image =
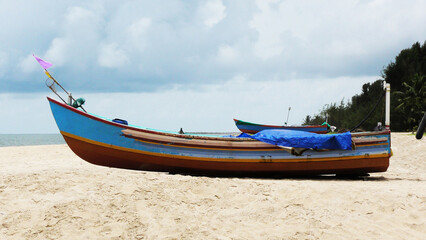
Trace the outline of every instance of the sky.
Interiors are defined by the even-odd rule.
[[[362,85],[380,79],[383,68],[393,61],[400,51],[417,42],[423,43],[426,39],[426,1],[368,0],[319,1],[261,0],[227,0],[190,1],[180,0],[158,1],[102,1],[98,0],[70,1],[20,0],[10,1],[0,0],[0,133],[58,133],[45,96],[56,97],[45,85],[46,75],[31,55],[34,54],[53,64],[49,71],[73,96],[86,98],[85,110],[109,118],[123,118],[135,125],[167,130],[202,131],[237,131],[232,118],[259,123],[281,125],[289,118],[288,125],[300,125],[307,115],[317,114],[325,104],[349,100],[354,94],[360,94]]]

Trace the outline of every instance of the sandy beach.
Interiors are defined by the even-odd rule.
[[[92,165],[79,158],[65,145],[53,145],[0,148],[0,239],[425,239],[426,233],[426,138],[419,140],[407,133],[393,133],[392,138],[393,155],[388,172],[376,173],[365,179],[341,179],[328,176],[315,178],[246,178],[197,176],[117,169]]]

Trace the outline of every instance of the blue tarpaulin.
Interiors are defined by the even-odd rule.
[[[309,132],[290,130],[272,129],[274,130],[264,130],[252,135],[247,134],[243,133],[238,136],[239,138],[243,137],[250,138],[267,143],[279,146],[288,147],[302,148],[323,149],[331,149],[352,150],[352,146],[351,133],[347,132],[338,134],[318,134]]]

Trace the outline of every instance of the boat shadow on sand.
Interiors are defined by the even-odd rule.
[[[401,180],[405,179],[388,178],[381,176],[371,176],[368,174],[332,174],[310,175],[296,174],[274,173],[257,173],[235,172],[222,172],[204,171],[200,172],[196,171],[178,171],[167,171],[168,174],[173,175],[179,175],[197,177],[220,178],[230,178],[253,179],[278,180],[305,180],[328,181],[384,181]]]
[[[197,177],[220,178],[230,178],[253,179],[276,180],[304,180],[327,181],[375,181],[379,182],[396,181],[408,181],[421,182],[426,181],[426,179],[416,178],[389,177],[381,176],[372,176],[368,174],[333,174],[311,175],[279,174],[281,173],[241,173],[237,172],[233,173],[213,172],[199,172],[177,171],[169,171],[168,174],[173,175],[179,175]]]

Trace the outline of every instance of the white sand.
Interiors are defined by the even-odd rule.
[[[0,239],[426,239],[426,139],[418,140],[412,135],[398,133],[392,135],[392,146],[394,154],[388,172],[372,174],[369,180],[345,180],[326,177],[318,179],[262,179],[198,177],[163,173],[125,170],[102,167],[89,164],[74,155],[66,145],[15,147],[0,148]]]

